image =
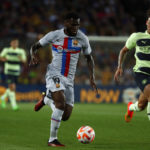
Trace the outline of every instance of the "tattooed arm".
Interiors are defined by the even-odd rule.
[[[31,61],[30,59],[30,64],[28,65],[34,65],[38,63],[38,61],[36,55],[38,49],[42,47],[42,45],[38,42],[36,43],[31,46],[30,53]]]

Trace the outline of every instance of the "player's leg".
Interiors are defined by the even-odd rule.
[[[150,121],[150,84],[146,85],[146,87],[144,89],[144,94],[147,98],[148,99],[147,112],[148,118]]]
[[[66,87],[65,94],[66,101],[64,113],[62,117],[63,122],[64,121],[67,121],[70,117],[73,109],[74,103],[74,90],[73,85],[69,85]]]
[[[46,81],[47,93],[45,97],[45,94],[42,100],[41,99],[41,103],[40,110],[45,104],[50,105],[50,101],[49,94],[50,92],[51,98],[52,98],[54,103],[53,104],[53,111],[51,117],[50,133],[50,137],[48,142],[48,146],[58,147],[61,146],[65,146],[57,140],[57,136],[58,130],[59,129],[62,118],[63,112],[64,114],[65,104],[65,94],[64,96],[65,85],[63,77],[60,76],[52,77],[48,74],[46,76]]]
[[[51,100],[53,99],[47,96],[44,98],[44,104],[49,106],[50,107],[53,112],[55,108],[54,100]]]
[[[7,107],[6,106],[6,101],[5,101],[8,96],[9,90],[9,88],[7,88],[3,95],[0,97],[2,109],[3,108]],[[7,85],[8,82],[8,78],[6,74],[5,76],[5,82]]]
[[[65,87],[64,77],[60,76],[53,77],[47,76],[46,81],[46,86],[49,91],[52,94],[50,94],[55,106],[51,116],[51,120],[50,133],[50,137],[48,143],[49,146],[64,146],[64,145],[60,143],[57,139],[57,137],[58,129],[59,129],[62,118],[63,112],[64,114],[65,104],[65,97],[64,92],[66,88]]]
[[[16,84],[14,83],[12,83],[8,85],[9,89],[9,91],[8,96],[13,110],[18,110],[19,108],[16,102]]]
[[[44,91],[42,94],[41,98],[36,104],[34,108],[35,111],[39,111],[43,106],[48,105],[52,110],[53,112],[55,108],[54,101],[52,100],[51,93],[49,90],[49,88],[46,93]]]
[[[39,111],[44,105],[48,105],[52,110],[53,112],[55,108],[54,101],[53,99],[52,101],[51,91],[55,91],[55,88],[57,92],[57,90],[61,90],[65,88],[63,86],[61,82],[60,84],[60,78],[62,77],[51,77],[47,71],[46,78],[46,87],[48,87],[46,93],[44,93],[46,92],[42,93],[42,96],[38,103],[35,105],[34,109],[35,111]],[[55,87],[59,85],[59,88]]]
[[[10,96],[11,90],[14,90],[14,86],[12,85],[11,84],[13,79],[11,75],[5,75],[5,81],[8,85],[8,87],[4,94],[1,96],[1,99],[2,103],[1,103],[3,108],[5,108],[6,107],[5,100],[7,97],[10,99],[9,96],[10,98],[9,94]]]
[[[40,99],[36,104],[34,108],[35,111],[38,111],[45,105],[44,100],[45,96],[45,92],[42,92],[41,98]]]
[[[36,104],[34,109],[36,110],[34,111],[38,111],[45,105],[46,105],[50,106],[53,112],[52,113],[51,120],[50,133],[50,137],[48,143],[49,146],[53,146],[55,147],[60,146],[64,146],[64,145],[60,143],[57,139],[57,134],[59,126],[60,128],[60,124],[62,117],[62,116],[64,112],[64,103],[65,103],[63,91],[61,91],[53,92],[52,94],[50,92],[48,89],[47,92],[49,94],[42,93],[42,96],[40,101]],[[53,96],[53,99],[54,97],[55,103],[52,99],[51,95],[54,95]]]
[[[144,94],[145,93],[141,93],[139,97],[138,101],[133,104],[130,105],[129,108],[130,111],[140,111],[144,110],[147,105],[148,100],[147,99]]]
[[[2,108],[6,108],[6,101],[5,101],[8,96],[9,91],[8,87],[5,92],[0,98],[1,102],[1,106]]]
[[[133,104],[132,102],[129,102],[127,108],[127,113],[125,115],[125,120],[126,122],[130,122],[132,118],[133,114],[134,111],[138,112],[144,110],[147,105],[148,101],[144,94],[145,93],[141,93],[139,97],[138,101]]]
[[[150,120],[150,101],[148,101],[147,110],[148,119]]]
[[[71,105],[67,104],[65,104],[65,108],[62,118],[63,121],[66,121],[70,118],[73,108]]]
[[[64,146],[64,145],[58,142],[57,137],[58,129],[59,129],[62,118],[63,112],[64,114],[65,104],[65,98],[64,93],[61,89],[61,91],[51,92],[52,98],[54,100],[55,108],[53,112],[52,111],[51,120],[50,136],[48,143],[49,146]]]
[[[19,76],[7,75],[6,76],[6,81],[8,85],[8,97],[12,106],[13,111],[14,110],[18,110],[19,108],[16,102],[16,85],[18,77]]]
[[[125,116],[125,118],[126,122],[130,122],[132,118],[134,110],[135,111],[140,111],[144,110],[148,103],[150,95],[150,79],[149,75],[148,75],[141,73],[134,73],[134,77],[137,84],[140,89],[141,89],[142,93],[141,93],[138,101],[134,104],[131,103],[133,102],[130,102],[128,103],[127,112]]]
[[[44,98],[44,104],[49,106],[52,110],[53,112],[55,108],[54,100],[52,98],[51,93],[52,92],[48,89],[47,88],[46,95]]]

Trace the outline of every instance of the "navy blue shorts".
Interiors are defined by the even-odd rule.
[[[143,91],[146,85],[150,84],[150,75],[145,74],[141,73],[134,72],[134,78],[137,84],[137,85],[141,90],[142,91]]]
[[[18,76],[10,75],[5,75],[5,82],[8,84],[17,83],[18,81]]]

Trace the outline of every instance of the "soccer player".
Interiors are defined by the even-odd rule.
[[[135,51],[135,55],[136,63],[133,69],[134,73],[134,77],[136,82],[138,86],[141,90],[142,91],[139,97],[139,100],[133,104],[132,102],[129,102],[127,106],[127,112],[125,115],[125,120],[126,122],[130,122],[132,118],[134,110],[135,111],[140,111],[144,110],[148,103],[147,112],[148,117],[150,120],[150,10],[148,10],[147,13],[147,19],[146,23],[147,29],[145,32],[139,32],[131,34],[130,36],[126,42],[125,46],[121,49],[119,56],[118,65],[114,78],[117,81],[119,81],[119,76],[122,76],[123,72],[122,65],[124,56],[128,51],[133,49],[133,48],[137,49]]]
[[[78,63],[79,53],[82,51],[86,58],[89,70],[91,87],[92,86],[97,92],[97,88],[95,83],[94,68],[94,63],[93,59],[91,55],[91,48],[87,36],[79,30],[80,23],[80,19],[77,14],[72,12],[67,14],[64,19],[64,28],[62,29],[50,32],[47,34],[35,44],[32,46],[30,51],[31,55],[31,64],[36,64],[37,62],[36,53],[37,49],[47,45],[52,44],[52,48],[53,58],[51,64],[48,65],[46,76],[46,86],[47,90],[46,94],[35,106],[35,111],[40,110],[45,104],[50,105],[53,111],[51,117],[50,137],[48,142],[48,146],[52,146],[54,147],[61,146],[65,146],[59,142],[57,138],[57,133],[60,126],[61,120],[65,121],[68,120],[72,112],[73,107],[74,103],[74,78],[76,69],[77,61]]]
[[[2,108],[5,108],[6,106],[5,99],[8,97],[11,103],[13,111],[14,110],[18,110],[19,108],[16,102],[16,95],[15,93],[17,80],[19,75],[20,75],[21,71],[21,63],[25,63],[26,61],[26,54],[24,49],[18,47],[19,45],[19,40],[17,39],[12,39],[10,43],[10,46],[12,47],[4,48],[0,54],[0,61],[3,61],[4,63],[4,72],[7,84],[8,84],[8,87],[4,94],[2,95],[0,99],[1,99],[1,104]]]

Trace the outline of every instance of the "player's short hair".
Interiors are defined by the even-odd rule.
[[[15,37],[13,38],[9,41],[13,41],[18,40],[19,42],[19,39]]]
[[[147,12],[147,18],[150,18],[150,9],[148,9]]]
[[[75,19],[80,19],[79,15],[75,12],[71,12],[67,13],[64,17],[64,20],[67,20],[72,18]]]

